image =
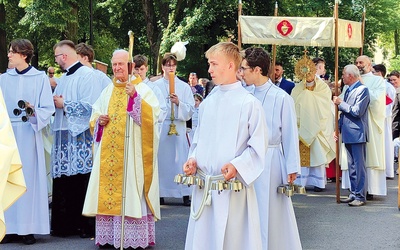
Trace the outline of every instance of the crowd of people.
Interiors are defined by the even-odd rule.
[[[361,56],[343,68],[340,95],[332,92],[332,86],[322,58],[314,58],[316,73],[295,83],[285,79],[282,61],[271,66],[271,58],[263,48],[253,47],[241,51],[231,42],[220,42],[206,52],[211,80],[198,77],[196,72],[190,72],[187,82],[176,74],[179,60],[174,53],[166,53],[161,60],[162,75],[152,78],[147,77],[148,59],[142,55],[131,56],[128,51],[118,49],[111,55],[112,79],[93,67],[94,50],[86,44],[63,40],[54,45],[54,60],[64,73],[56,79],[54,67],[48,67],[48,76],[30,65],[34,49],[30,41],[18,38],[9,44],[9,70],[0,76],[0,113],[10,125],[0,123],[0,134],[8,133],[0,139],[0,148],[13,142],[13,135],[20,154],[10,149],[7,162],[0,162],[0,181],[1,192],[13,165],[22,188],[0,193],[0,201],[8,200],[10,204],[20,198],[4,212],[0,210],[0,229],[7,227],[1,243],[22,242],[28,245],[36,243],[35,234],[63,237],[78,235],[83,238],[95,237],[95,244],[101,247],[145,248],[155,244],[155,222],[161,218],[160,205],[164,205],[166,197],[181,198],[184,206],[191,206],[185,245],[185,249],[302,249],[291,198],[277,192],[277,187],[285,184],[311,187],[314,192],[323,192],[328,178],[342,179],[342,188],[350,190],[348,197],[340,201],[354,207],[362,206],[375,195],[386,195],[386,178],[394,178],[393,162],[398,159],[400,120],[400,73],[394,70],[386,80],[386,68],[383,64],[373,65],[368,56]],[[198,179],[193,185],[177,185],[173,178],[182,172]],[[336,156],[336,140],[340,143],[341,176],[332,175],[333,161]],[[335,104],[340,112],[339,133],[335,131]],[[45,146],[49,141],[52,146],[47,160]],[[15,170],[20,156],[25,184],[20,169]],[[52,195],[50,216],[48,195],[50,191]],[[46,164],[52,179],[47,179]]]

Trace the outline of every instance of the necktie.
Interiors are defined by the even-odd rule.
[[[344,101],[347,101],[348,96],[350,92],[350,88],[348,88],[345,93],[344,97]]]

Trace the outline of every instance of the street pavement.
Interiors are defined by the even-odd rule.
[[[360,207],[350,207],[346,204],[337,204],[335,196],[335,183],[328,183],[325,191],[316,193],[311,190],[304,195],[296,195],[292,198],[303,249],[312,250],[321,250],[325,249],[334,250],[350,249],[365,250],[396,250],[400,249],[400,212],[398,208],[397,194],[398,190],[397,186],[398,176],[393,180],[387,180],[388,190],[388,196],[374,196],[373,201],[368,201],[366,206]],[[188,217],[190,211],[189,207],[183,207],[181,199],[165,198],[166,205],[161,206],[162,219],[156,223],[156,246],[148,248],[155,250],[180,250],[184,248]],[[99,249],[94,244],[93,239],[82,239],[77,236],[64,238],[48,236],[36,236],[37,244],[27,246],[20,243],[0,244],[0,250],[30,249],[29,250],[65,249],[69,250],[86,249],[90,250]],[[344,199],[348,194],[348,190],[341,190],[341,195]],[[284,238],[286,232],[282,232],[283,240],[291,240]]]

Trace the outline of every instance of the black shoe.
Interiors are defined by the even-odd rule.
[[[0,243],[0,244],[4,244],[11,243],[17,240],[18,239],[18,235],[16,234],[6,234],[3,239]]]
[[[373,200],[373,195],[372,195],[368,193],[367,192],[366,199],[367,200]]]
[[[37,242],[36,241],[36,240],[33,234],[28,234],[30,235],[26,235],[22,236],[22,240],[25,245],[31,245]]]
[[[165,203],[164,198],[160,198],[160,205],[165,205]]]
[[[107,243],[104,245],[99,245],[99,249],[115,249],[113,245]]]
[[[314,190],[313,188],[314,192],[321,192],[325,190],[316,186],[314,186]]]
[[[183,205],[186,206],[190,206],[191,204],[191,199],[190,201],[189,196],[183,196]]]
[[[351,202],[347,204],[350,206],[358,207],[360,206],[364,206],[366,203],[363,201],[358,200],[354,200]]]
[[[354,198],[349,197],[345,199],[340,199],[340,203],[349,203],[355,200]]]

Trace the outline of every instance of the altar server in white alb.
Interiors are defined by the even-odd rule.
[[[199,109],[199,122],[190,151],[187,162],[183,165],[184,172],[189,175],[196,174],[197,177],[205,180],[205,185],[201,190],[198,186],[194,186],[192,197],[191,213],[186,238],[185,249],[189,250],[206,249],[262,249],[260,222],[254,183],[261,174],[265,166],[265,158],[268,146],[267,129],[264,113],[261,103],[250,93],[242,87],[241,82],[237,80],[236,75],[242,59],[238,47],[232,43],[222,42],[211,47],[206,53],[209,65],[209,72],[214,82],[218,85],[208,97],[204,100]],[[243,183],[244,188],[238,192],[226,189],[220,192],[212,189],[211,184],[223,180],[237,180]]]
[[[23,243],[28,244],[34,244],[36,241],[34,234],[50,234],[47,183],[43,141],[42,136],[42,130],[49,122],[52,115],[55,111],[50,84],[49,80],[45,73],[36,69],[29,64],[34,53],[34,48],[30,41],[25,39],[17,39],[10,43],[8,55],[9,62],[14,68],[8,71],[0,76],[0,84],[17,143],[21,158],[27,188],[27,192],[13,205],[6,211],[5,216],[7,227],[7,235],[3,242],[11,242],[17,239],[17,235],[22,236]]]
[[[170,53],[166,53],[162,60],[163,77],[153,83],[161,90],[163,98],[166,100],[167,113],[166,117],[162,125],[160,139],[158,158],[159,167],[161,204],[163,204],[163,197],[168,197],[183,198],[183,203],[186,207],[190,205],[189,196],[192,190],[187,186],[177,185],[173,181],[175,175],[181,173],[181,167],[186,160],[189,149],[189,143],[186,134],[186,121],[190,119],[194,112],[194,98],[190,86],[175,76],[178,61],[176,55]],[[171,105],[174,105],[174,122],[178,135],[174,134],[169,135],[171,120]],[[169,84],[169,73],[174,74],[175,92],[170,93]]]
[[[261,48],[249,48],[245,50],[244,57],[240,69],[242,79],[249,85],[255,85],[254,94],[257,99],[261,101],[265,114],[268,132],[268,148],[265,168],[261,176],[256,180],[254,185],[256,190],[260,215],[261,233],[264,250],[270,249],[291,250],[302,249],[297,224],[291,199],[285,195],[277,193],[277,186],[284,184],[293,183],[300,171],[300,162],[298,138],[298,132],[294,102],[291,96],[284,90],[272,83],[268,75],[270,64],[270,58],[267,52]]]

